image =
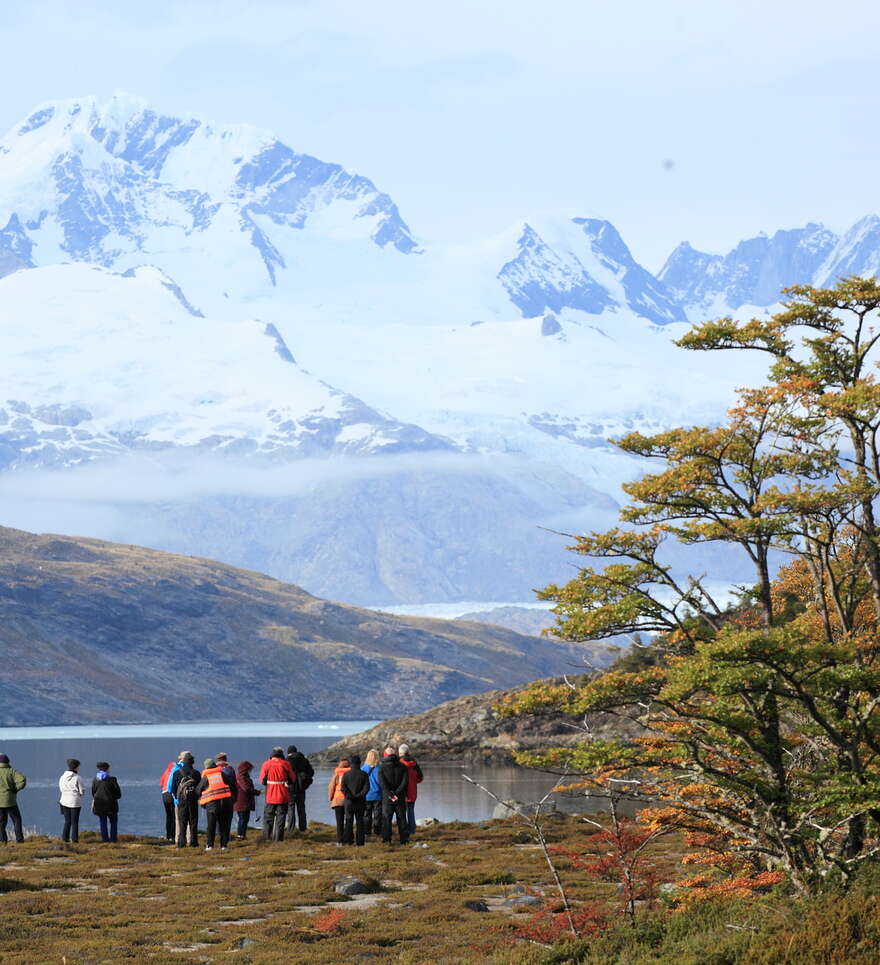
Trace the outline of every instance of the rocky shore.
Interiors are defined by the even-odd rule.
[[[341,739],[312,757],[323,762],[332,761],[353,752],[361,753],[372,747],[379,749],[406,741],[420,760],[456,761],[506,765],[514,763],[514,752],[574,744],[584,739],[584,719],[554,713],[511,718],[500,716],[496,708],[504,698],[525,688],[520,687],[507,690],[493,690],[482,694],[465,696],[445,702],[427,711],[384,721],[370,729]],[[588,722],[593,735],[605,739],[636,732],[626,728],[618,717],[598,714],[590,717]]]

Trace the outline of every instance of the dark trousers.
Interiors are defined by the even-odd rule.
[[[286,823],[287,831],[292,832],[297,824],[299,832],[304,832],[307,828],[305,791],[298,791],[296,792],[291,792],[291,802],[288,808],[287,822]]]
[[[382,812],[380,800],[372,801],[365,801],[364,823],[366,835],[372,835],[381,836],[382,830]]]
[[[406,811],[406,801],[400,798],[393,802],[389,797],[383,795],[382,804],[382,833],[383,841],[390,843],[392,836],[392,819],[396,820],[401,844],[406,843],[409,837],[409,832]]]
[[[407,823],[410,835],[414,834],[417,829],[415,814],[414,815],[415,802],[408,802],[406,804],[406,815]]]
[[[101,838],[103,842],[108,842],[113,843],[117,842],[118,813],[114,813],[107,815],[98,815],[99,821]]]
[[[284,837],[286,820],[288,811],[288,803],[270,804],[266,803],[263,816],[263,836],[264,840],[283,841]]]
[[[64,824],[62,832],[62,840],[66,842],[78,843],[78,838],[79,822],[81,807],[72,807],[61,805],[61,812],[64,817]]]
[[[344,818],[343,843],[348,845],[355,844],[362,847],[365,842],[364,818],[366,801],[360,800],[346,799],[344,806]]]
[[[335,816],[336,824],[336,840],[338,844],[343,844],[344,828],[344,805],[339,805],[332,808]]]
[[[221,848],[227,845],[231,837],[231,832],[234,815],[234,803],[232,797],[219,801],[221,805],[219,817],[221,824],[220,830],[221,844]]]
[[[176,837],[176,818],[175,807],[173,797],[170,792],[163,792],[162,799],[165,812],[165,838],[169,841],[174,841]]]
[[[20,810],[16,804],[9,807],[0,808],[0,843],[7,843],[7,822],[11,817],[14,836],[16,841],[21,844],[24,840]]]
[[[226,848],[229,841],[233,811],[231,798],[209,802],[205,807],[207,824],[207,847],[212,848],[214,844],[216,834],[219,829],[219,842],[221,848]]]
[[[235,813],[237,820],[237,833],[238,837],[243,839],[246,838],[246,834],[251,811],[239,811]]]
[[[177,847],[182,848],[188,844],[192,847],[198,847],[198,803],[194,800],[189,802],[177,804],[176,814]]]

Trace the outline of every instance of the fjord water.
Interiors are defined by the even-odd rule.
[[[60,831],[58,780],[70,756],[81,761],[80,773],[87,790],[81,817],[81,830],[97,830],[97,818],[90,813],[90,788],[97,760],[109,761],[123,791],[119,824],[120,834],[164,835],[164,818],[159,780],[166,766],[182,749],[191,750],[200,769],[203,759],[225,751],[233,765],[248,759],[258,768],[276,745],[294,744],[306,754],[314,753],[347,734],[356,733],[376,723],[367,721],[330,721],[326,722],[130,725],[118,726],[0,728],[0,751],[9,755],[12,765],[28,777],[27,788],[18,796],[25,828],[56,836]],[[553,783],[551,777],[517,768],[425,762],[425,780],[419,790],[417,817],[434,817],[440,820],[482,821],[490,817],[495,803],[485,794],[463,780],[462,771],[494,792],[499,798],[531,801],[541,797]],[[308,795],[309,819],[331,823],[334,816],[327,803],[326,788],[332,773],[332,766],[316,766],[315,782]]]

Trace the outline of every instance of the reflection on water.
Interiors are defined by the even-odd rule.
[[[248,759],[258,767],[268,757],[273,746],[294,743],[306,754],[314,753],[346,733],[361,731],[361,722],[331,722],[334,729],[325,732],[326,736],[315,736],[315,723],[282,725],[219,725],[223,732],[208,736],[194,735],[189,727],[179,727],[174,734],[156,733],[153,727],[136,728],[141,736],[87,736],[73,728],[60,728],[38,740],[0,738],[0,751],[9,755],[12,765],[26,774],[29,786],[18,796],[25,826],[54,835],[60,832],[57,782],[69,756],[82,761],[80,772],[88,790],[98,760],[108,760],[124,792],[120,805],[120,833],[163,835],[164,821],[159,780],[166,765],[183,749],[192,750],[199,768],[203,759],[225,750],[233,764]],[[461,779],[463,771],[504,800],[536,801],[553,786],[554,777],[513,767],[493,767],[430,762],[423,765],[426,780],[420,785],[416,817],[433,817],[443,821],[482,821],[491,817],[495,803],[488,795]],[[331,822],[334,817],[327,802],[326,788],[332,773],[332,766],[316,767],[315,782],[308,795],[309,817],[315,821]],[[571,811],[596,810],[595,804],[581,796],[559,797],[559,808]],[[90,799],[87,795],[81,819],[82,830],[97,829],[97,819],[89,812]],[[260,736],[247,736],[247,728],[261,727]]]

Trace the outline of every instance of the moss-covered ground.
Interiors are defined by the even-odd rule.
[[[542,897],[551,911],[559,904],[544,856],[522,828],[508,821],[485,825],[447,824],[425,829],[406,847],[373,842],[362,848],[337,848],[330,828],[322,825],[282,843],[263,843],[257,836],[232,844],[227,852],[175,848],[155,838],[130,838],[110,846],[85,833],[77,846],[42,837],[0,847],[0,964],[5,965],[89,965],[107,962],[204,963],[309,963],[339,965],[356,962],[435,963],[491,963],[495,965],[542,965],[548,963],[711,965],[776,965],[875,965],[880,959],[880,877],[869,875],[848,893],[799,902],[779,892],[749,902],[699,906],[682,913],[661,904],[641,908],[635,929],[613,915],[620,902],[615,882],[593,880],[559,862],[573,902],[593,902],[611,912],[611,928],[583,940],[549,949],[526,939],[521,929],[532,913],[503,905],[514,894]],[[547,833],[553,842],[584,852],[591,827],[571,817],[552,820]],[[660,883],[673,882],[685,874],[675,840],[656,842],[652,862]],[[334,892],[335,881],[351,874],[371,884],[372,892],[349,899]],[[490,911],[471,910],[466,904],[483,901]]]

